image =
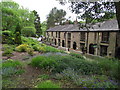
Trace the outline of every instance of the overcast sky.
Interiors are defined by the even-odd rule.
[[[60,5],[58,1],[54,0],[12,0],[16,2],[17,2],[17,3],[25,8],[29,9],[30,11],[35,10],[37,11],[41,19],[41,23],[42,22],[46,20],[46,16],[48,15],[50,11],[53,7],[57,7],[58,9],[62,9],[66,11],[67,13],[66,17],[67,19],[70,15],[71,16],[71,20],[74,21],[76,19],[76,15],[71,13],[71,11],[69,9],[69,5]]]

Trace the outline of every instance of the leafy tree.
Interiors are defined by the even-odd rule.
[[[95,21],[95,20],[99,21],[103,21],[107,19],[113,18],[115,14],[115,10],[116,12],[116,16],[119,26],[120,29],[120,1],[116,2],[116,0],[113,0],[113,2],[107,2],[109,1],[103,2],[102,2],[99,0],[95,2],[89,2],[91,1],[87,2],[82,2],[83,1],[81,0],[81,2],[69,2],[71,3],[71,11],[77,13],[75,14],[79,14],[80,18],[85,19],[86,21],[86,23],[90,23]],[[63,5],[67,2],[63,3],[65,2],[59,2]]]
[[[2,26],[3,26],[2,30],[12,30],[14,32],[16,28],[18,22],[20,25],[22,29],[24,26],[34,26],[34,14],[27,9],[25,9],[21,7],[18,6],[20,5],[14,2],[1,2],[0,5],[2,7],[1,12],[2,10]]]
[[[45,21],[42,23],[41,23],[42,35],[46,36],[45,35],[45,31],[47,30],[47,22]]]
[[[38,14],[37,15],[37,11],[34,10],[33,12],[35,17],[34,24],[36,29],[36,33],[39,37],[42,33],[40,22],[40,18]]]
[[[55,6],[50,12],[48,16],[47,17],[47,27],[49,28],[55,26],[55,24],[62,24],[62,21],[66,19],[64,18],[66,14],[66,12],[65,11],[61,9],[59,11]]]

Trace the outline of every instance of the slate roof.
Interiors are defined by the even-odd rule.
[[[89,31],[118,31],[119,30],[117,20],[115,19],[111,19],[113,20],[110,20],[98,23],[95,24],[90,26]],[[86,27],[82,28],[79,29],[79,25],[77,24],[65,24],[67,25],[62,25],[56,26],[52,28],[50,28],[46,31],[87,31]]]

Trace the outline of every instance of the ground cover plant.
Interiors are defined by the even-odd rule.
[[[18,61],[10,59],[9,59],[5,61],[3,61],[2,66],[2,73],[1,74],[6,77],[7,76],[16,75],[21,74],[25,71],[22,69],[22,64]]]
[[[58,84],[53,83],[51,80],[48,80],[44,81],[40,83],[37,83],[39,84],[35,87],[40,88],[60,88],[60,85]]]
[[[106,58],[98,60],[91,60],[93,61],[87,60],[83,57],[81,55],[75,54],[71,53],[73,54],[67,55],[63,55],[63,56],[59,54],[60,55],[44,54],[40,56],[34,57],[31,62],[31,65],[37,67],[42,68],[46,70],[48,70],[53,73],[53,78],[57,79],[58,80],[67,80],[74,83],[76,85],[80,87],[95,88],[117,88],[118,84],[117,79],[119,78],[118,75],[118,61],[108,60],[110,59]],[[107,63],[107,64],[105,67],[104,64]]]

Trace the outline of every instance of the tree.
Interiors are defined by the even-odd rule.
[[[22,29],[24,26],[34,26],[34,14],[27,9],[25,9],[19,6],[20,5],[14,2],[8,2],[10,1],[6,2],[0,2],[0,6],[3,8],[1,8],[2,14],[2,26],[3,26],[2,30],[10,30],[14,32],[16,28],[17,24],[16,22],[18,22],[20,25]]]
[[[94,19],[99,21],[103,21],[110,18],[113,18],[115,13],[116,13],[116,16],[118,23],[120,29],[120,1],[116,2],[116,0],[113,0],[113,2],[107,2],[109,1],[103,2],[100,1],[100,0],[96,2],[82,2],[83,1],[81,0],[81,2],[69,2],[71,3],[71,11],[77,13],[75,14],[79,14],[81,18],[87,19],[86,18],[88,17],[89,18],[87,22],[86,20],[87,23],[94,22]],[[63,2],[59,2],[63,5],[66,3]]]
[[[46,36],[45,35],[45,31],[47,30],[47,22],[45,21],[42,23],[41,23],[42,35]]]
[[[72,12],[76,12],[74,13],[79,14],[80,18],[86,21],[87,25],[89,23],[93,23],[95,19],[96,20],[99,21],[103,21],[114,17],[115,15],[115,7],[113,2],[102,2],[98,1],[96,2],[81,2],[73,3],[72,1],[71,8]]]
[[[55,6],[50,12],[47,17],[47,27],[49,28],[55,26],[55,24],[62,24],[62,21],[66,19],[64,18],[66,14],[66,11],[65,11],[61,9],[59,11]]]
[[[40,18],[38,14],[37,15],[37,11],[34,10],[33,12],[35,17],[34,24],[36,29],[36,33],[39,37],[42,33],[40,21]]]

